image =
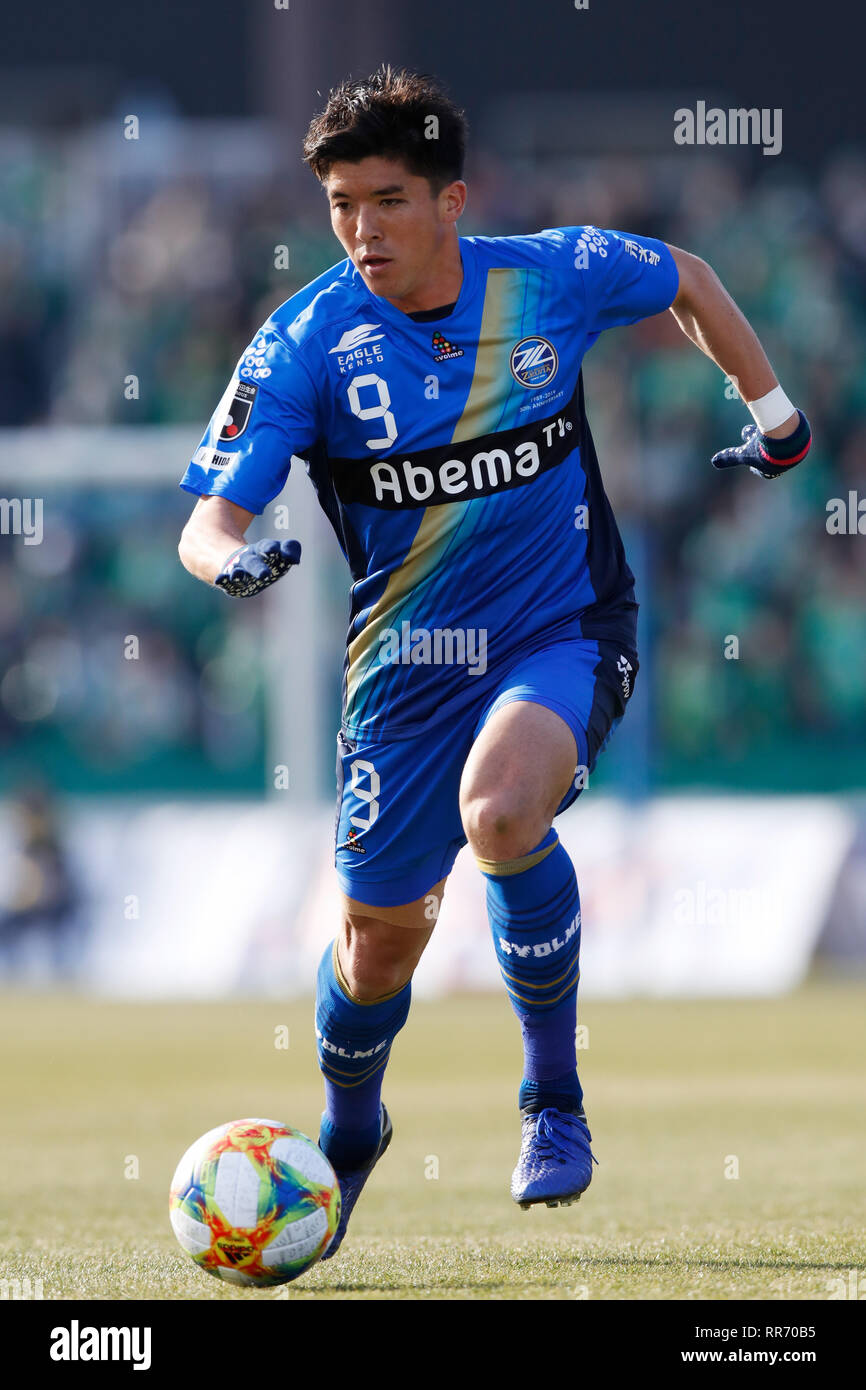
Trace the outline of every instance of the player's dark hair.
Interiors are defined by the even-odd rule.
[[[434,197],[446,184],[463,177],[467,126],[465,114],[453,104],[436,77],[382,64],[377,71],[361,81],[347,80],[330,92],[325,108],[313,118],[303,142],[303,158],[321,183],[327,178],[332,165],[339,161],[354,163],[371,156],[401,160],[412,175],[428,178]]]

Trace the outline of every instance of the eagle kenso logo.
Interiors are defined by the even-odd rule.
[[[341,374],[347,374],[364,365],[383,362],[384,356],[381,341],[385,337],[385,333],[376,333],[375,330],[381,327],[381,323],[363,323],[345,331],[337,344],[328,350],[329,354],[337,354],[337,363]]]
[[[542,420],[467,441],[463,447],[451,443],[421,451],[412,458],[364,459],[331,459],[330,465],[337,492],[343,504],[356,503],[389,509],[429,506],[484,496],[531,483],[535,477],[561,464],[579,444],[578,414],[574,397],[565,412]]]
[[[530,336],[519,341],[512,350],[509,363],[512,376],[523,386],[528,389],[535,389],[547,385],[554,377],[558,368],[558,354],[550,341],[540,336]]]
[[[375,329],[382,326],[378,323],[362,323],[344,332],[337,344],[328,350],[330,354],[347,352],[352,351],[363,344],[377,341],[384,337],[383,333],[374,333]]]

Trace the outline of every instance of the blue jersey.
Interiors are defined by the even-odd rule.
[[[602,331],[668,309],[678,290],[677,266],[663,242],[590,227],[562,227],[527,236],[459,238],[464,278],[454,310],[435,321],[418,321],[369,291],[350,258],[342,261],[293,296],[266,321],[243,356],[180,486],[198,495],[220,495],[257,514],[282,491],[293,454],[302,458],[349,564],[353,580],[343,690],[343,732],[365,742],[412,735],[468,706],[517,659],[562,638],[610,639],[634,650],[636,611],[634,582],[604,488],[584,411],[581,366],[584,354]]]

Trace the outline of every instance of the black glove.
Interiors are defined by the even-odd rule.
[[[301,546],[297,540],[281,540],[268,538],[244,546],[228,557],[213,583],[231,597],[247,597],[258,593],[286,574],[291,567],[299,563],[301,555]]]
[[[784,439],[771,438],[761,433],[755,424],[745,425],[741,433],[744,444],[719,451],[711,459],[712,465],[719,470],[739,465],[748,465],[755,475],[769,479],[780,477],[804,459],[812,443],[811,427],[803,412],[798,410],[799,423],[795,431]]]

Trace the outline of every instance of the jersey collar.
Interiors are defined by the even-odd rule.
[[[460,316],[474,296],[477,284],[477,266],[474,246],[470,238],[458,237],[463,269],[463,279],[454,309],[444,322],[451,323]],[[391,322],[418,329],[429,329],[429,323],[417,322],[391,304],[388,300],[370,291],[357,267],[350,261],[353,277],[356,283],[375,307],[376,313]]]

